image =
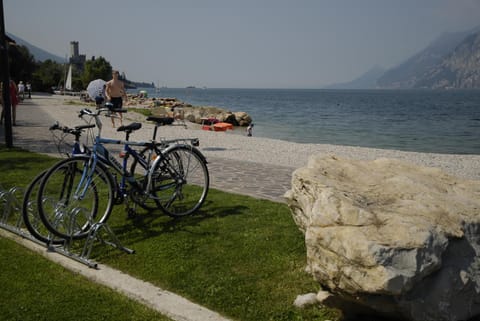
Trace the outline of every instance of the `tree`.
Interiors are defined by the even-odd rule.
[[[9,64],[10,78],[18,83],[21,79],[25,82],[31,80],[31,75],[35,67],[35,61],[33,55],[31,55],[27,47],[14,44],[8,46],[8,54]]]
[[[8,56],[10,67],[10,77],[17,82],[21,80],[25,82],[30,82],[35,91],[43,91],[52,92],[52,87],[64,86],[66,74],[66,66],[58,63],[51,60],[47,60],[43,62],[36,62],[33,56],[25,46],[21,46],[13,44],[8,47]],[[103,57],[96,58],[98,59],[93,58],[85,63],[84,72],[74,67],[73,72],[72,86],[74,90],[78,90],[85,89],[91,81],[99,78],[105,80],[110,79],[112,71],[111,64]],[[1,75],[3,70],[0,70]]]
[[[55,62],[49,59],[41,63],[38,63],[35,71],[32,75],[32,87],[37,91],[44,91],[51,92],[53,87],[58,86],[64,78],[65,70],[64,65]]]
[[[102,57],[98,57],[91,60],[86,61],[85,66],[84,72],[82,78],[84,88],[86,88],[91,81],[96,79],[100,79],[107,80],[111,78],[112,71],[112,67],[110,63],[106,59]]]

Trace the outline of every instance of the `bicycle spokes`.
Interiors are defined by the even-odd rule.
[[[168,151],[162,161],[157,162],[151,177],[150,193],[158,202],[162,208],[168,215],[175,216],[182,216],[191,214],[197,210],[204,201],[208,190],[209,181],[208,172],[205,162],[198,154],[188,147],[179,146]]]

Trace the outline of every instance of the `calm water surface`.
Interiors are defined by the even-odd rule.
[[[382,148],[412,151],[463,154],[480,154],[480,90],[454,90],[450,91],[416,90],[347,90],[253,89],[183,89],[163,88],[156,91],[150,88],[149,95],[156,97],[174,97],[197,106],[204,105],[215,106],[235,111],[245,111],[251,115],[255,124],[254,135],[302,143],[330,144]],[[245,132],[240,129],[239,134]]]

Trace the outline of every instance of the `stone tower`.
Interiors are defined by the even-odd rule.
[[[69,61],[69,63],[75,66],[79,71],[83,71],[86,59],[86,55],[80,55],[79,52],[79,45],[78,41],[71,41],[70,44],[70,51],[71,55]]]
[[[70,50],[71,54],[70,56],[71,58],[78,57],[79,55],[79,45],[78,41],[71,41],[70,44]]]

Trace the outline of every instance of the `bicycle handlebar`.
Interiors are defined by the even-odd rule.
[[[83,115],[94,116],[92,117],[98,116],[103,113],[116,112],[124,113],[128,111],[128,110],[123,108],[119,109],[104,107],[100,107],[102,108],[99,108],[94,112],[87,108],[82,109],[79,113],[79,117],[82,117]]]
[[[50,131],[57,130],[62,131],[62,132],[76,135],[80,133],[85,129],[94,128],[95,126],[95,124],[91,124],[75,126],[74,128],[69,128],[71,127],[65,126],[61,127],[57,121],[51,126],[49,128]]]
[[[99,116],[103,113],[107,113],[106,114],[105,116],[116,117],[112,113],[120,112],[121,113],[127,112],[127,109],[115,109],[104,107],[100,107],[93,111],[87,108],[82,109],[79,113],[78,116],[83,119],[83,116],[86,115],[92,117],[95,121],[96,126],[98,131],[97,136],[101,138],[102,122]],[[108,104],[109,106],[113,106],[112,104]],[[89,121],[86,122],[89,123]]]

